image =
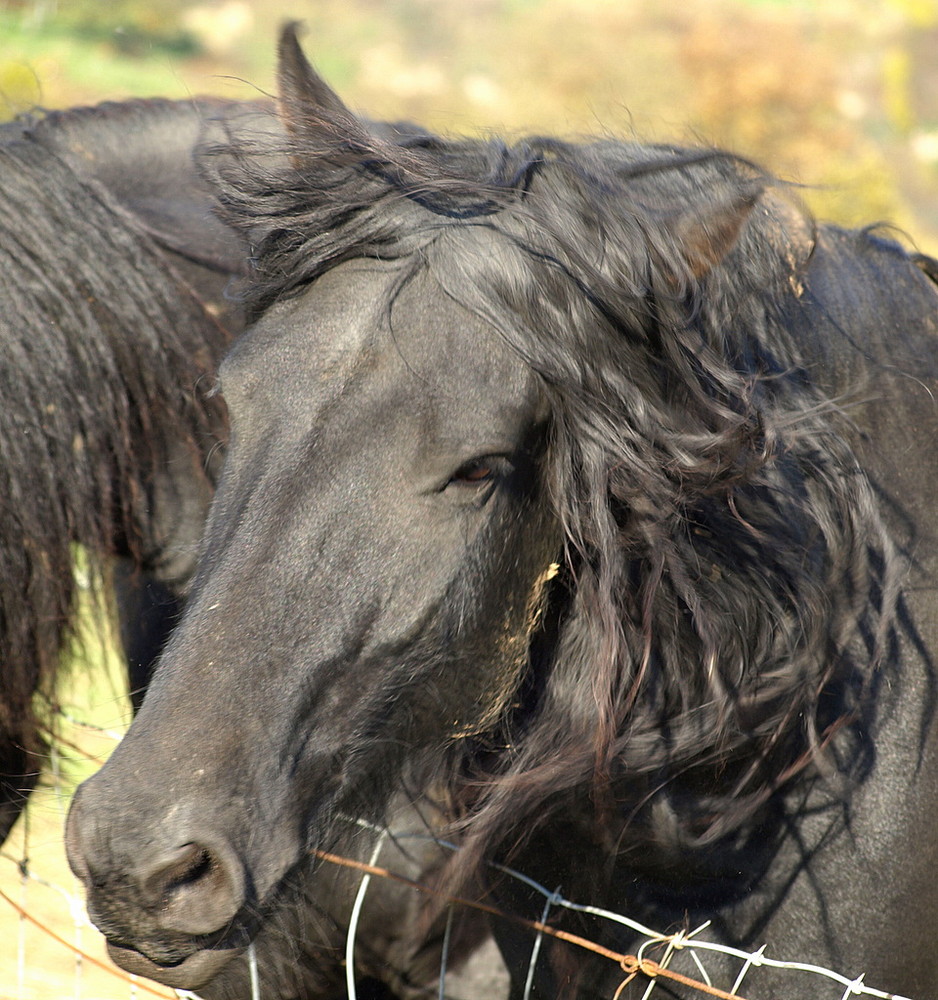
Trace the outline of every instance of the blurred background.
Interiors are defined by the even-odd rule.
[[[615,133],[649,139],[719,144],[761,162],[783,178],[806,185],[804,197],[817,216],[849,225],[891,221],[917,246],[938,256],[938,0],[550,0],[0,0],[0,121],[33,111],[138,96],[184,97],[195,93],[244,98],[274,91],[274,51],[278,25],[290,17],[306,22],[306,52],[349,104],[377,118],[410,119],[442,132],[549,132],[569,136]],[[60,699],[84,724],[64,733],[53,761],[69,781],[50,780],[3,851],[0,880],[0,1000],[102,1000],[171,995],[140,982],[131,986],[93,963],[102,959],[99,936],[88,925],[61,856],[61,824],[69,788],[105,756],[127,722],[127,705],[111,643],[84,645],[85,663]]]
[[[921,247],[938,253],[938,0],[579,0],[59,0],[0,0],[0,118],[39,106],[54,107],[132,96],[210,93],[239,97],[274,88],[274,43],[279,22],[290,17],[305,21],[307,50],[321,71],[350,104],[377,117],[408,118],[442,131],[504,130],[572,135],[604,131],[718,144],[765,163],[774,173],[810,186],[806,199],[818,216],[851,225],[886,220],[896,223]]]

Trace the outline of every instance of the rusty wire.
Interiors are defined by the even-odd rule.
[[[588,951],[616,964],[624,976],[609,1000],[620,1000],[624,990],[640,976],[649,983],[642,1000],[647,1000],[656,982],[667,981],[696,992],[703,998],[714,997],[723,1000],[746,1000],[738,991],[750,968],[765,967],[801,971],[829,978],[844,988],[841,1000],[860,995],[887,1000],[909,1000],[902,997],[866,986],[862,976],[851,980],[831,970],[804,963],[767,958],[765,946],[751,953],[695,937],[704,927],[675,934],[661,934],[621,915],[564,899],[558,892],[551,892],[523,874],[497,864],[499,870],[524,882],[545,896],[548,901],[542,920],[533,920],[509,913],[481,901],[458,897],[446,897],[451,906],[465,906],[528,928],[539,936],[547,936]],[[612,920],[627,926],[646,939],[636,954],[618,952],[591,940],[553,926],[545,919],[549,908],[554,905]],[[721,952],[739,959],[743,966],[729,991],[670,969],[667,964],[674,953],[684,948],[689,951],[705,979],[709,978],[695,951]],[[131,990],[167,1000],[183,996],[199,1000],[195,994],[174,992],[147,983],[97,959],[63,938],[0,890],[0,898],[25,920],[38,927],[65,949],[127,983]],[[440,896],[433,888],[406,876],[375,864],[377,849],[370,863],[316,849],[312,853],[322,861],[359,871],[364,876],[356,902],[360,910],[370,878],[377,877],[393,880],[423,894]],[[445,848],[455,850],[455,846],[423,832],[393,832],[347,817],[350,821],[383,837],[430,839]],[[656,961],[643,954],[651,945],[664,946],[665,952],[661,961]],[[36,877],[29,870],[25,859],[19,861],[6,855],[19,866],[24,876]],[[258,997],[256,959],[252,965],[252,993]],[[352,957],[354,949],[354,928],[350,928],[347,954]],[[67,748],[87,758],[92,756],[68,741]],[[441,992],[445,973],[445,954],[441,977]],[[354,998],[353,985],[348,996]]]
[[[612,1000],[617,1000],[625,986],[639,974],[652,978],[664,978],[697,990],[704,994],[726,1000],[747,1000],[738,994],[724,991],[671,970],[652,960],[635,955],[617,952],[591,940],[555,927],[542,921],[528,919],[509,913],[489,904],[463,897],[447,896],[444,900],[451,904],[468,907],[511,922],[586,950],[617,963],[626,976],[614,995]],[[313,854],[321,860],[356,870],[364,874],[393,880],[428,895],[438,895],[435,890],[418,881],[383,867],[315,849]]]

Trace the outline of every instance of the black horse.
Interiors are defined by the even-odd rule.
[[[206,112],[220,113],[219,102],[141,102],[58,113],[0,128],[0,396],[0,842],[5,837],[36,780],[45,754],[41,730],[51,723],[36,701],[51,702],[62,647],[74,611],[74,544],[84,545],[93,575],[107,572],[104,560],[119,560],[124,606],[122,625],[136,687],[160,646],[191,575],[227,427],[222,398],[210,392],[215,367],[240,323],[232,308],[220,323],[212,313],[245,254],[235,233],[210,216],[207,184],[198,175],[191,155]],[[147,214],[177,236],[175,241],[157,239]],[[188,221],[190,239],[175,222]]]
[[[270,128],[269,116],[259,120],[255,103],[202,100],[115,103],[57,112],[0,127],[0,336],[2,340],[0,438],[0,842],[21,811],[45,760],[45,733],[54,722],[35,697],[52,702],[63,640],[69,634],[75,596],[73,543],[83,543],[92,574],[113,579],[134,701],[141,701],[151,663],[179,618],[222,455],[227,423],[222,397],[213,391],[216,364],[244,322],[239,298],[227,287],[245,268],[248,250],[240,234],[211,214],[211,187],[197,168],[196,148],[216,128]],[[273,945],[262,953],[269,996],[333,997],[345,982],[341,956],[358,877],[332,870],[306,879]],[[440,927],[401,934],[398,926],[418,924],[418,901],[412,892],[379,884],[360,923],[357,956],[363,995],[399,996],[439,974]],[[384,847],[382,861],[421,878],[440,865],[441,854],[427,843]],[[483,931],[478,921],[463,921],[453,938],[454,954],[469,952]],[[235,962],[227,979],[244,996],[249,971]],[[289,934],[304,936],[306,960],[282,940]],[[413,826],[406,803],[396,812],[398,828]],[[353,827],[350,847],[370,835]]]
[[[934,731],[937,549],[934,531],[938,265],[875,233],[817,225],[757,166],[723,152],[619,142],[380,140],[352,115],[307,65],[290,28],[281,40],[281,142],[232,139],[212,156],[225,217],[252,245],[257,268],[247,290],[253,325],[229,353],[219,376],[232,416],[231,442],[190,603],[129,734],[105,768],[78,791],[67,834],[71,863],[88,888],[89,909],[120,965],[172,985],[198,988],[290,909],[291,883],[313,847],[332,848],[351,816],[380,818],[393,792],[436,796],[462,846],[438,882],[452,891],[505,859],[543,884],[665,930],[711,921],[710,939],[827,967],[918,998],[938,996],[938,896],[933,888],[938,772]],[[624,975],[615,964],[563,943],[542,944],[532,996],[610,997]],[[812,999],[822,988],[804,973],[752,969],[746,995]],[[520,998],[533,937],[507,922],[496,928]],[[636,945],[626,928],[571,914],[558,923],[623,952]],[[488,886],[503,908],[534,918],[543,900],[499,875]],[[727,989],[740,962],[715,957],[709,975]],[[648,984],[637,976],[621,995],[639,997]]]

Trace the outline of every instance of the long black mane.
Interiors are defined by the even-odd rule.
[[[62,645],[74,608],[75,542],[86,548],[92,574],[109,554],[129,557],[140,571],[149,572],[170,584],[183,584],[191,554],[173,551],[174,516],[189,502],[187,490],[210,492],[207,459],[218,446],[225,422],[222,401],[209,398],[210,383],[204,381],[228,339],[138,225],[100,185],[79,178],[62,159],[33,139],[30,127],[12,124],[0,130],[0,400],[0,736],[0,775],[29,787],[41,763],[42,744],[35,692],[49,699]]]
[[[466,752],[459,791],[470,858],[529,830],[576,794],[591,798],[606,836],[704,845],[757,821],[764,803],[796,774],[824,763],[857,778],[865,767],[864,714],[895,624],[900,560],[882,520],[874,490],[854,454],[844,402],[816,385],[796,345],[811,321],[798,296],[815,247],[814,224],[754,165],[724,153],[607,141],[581,144],[534,138],[516,144],[423,137],[384,142],[325,97],[322,107],[286,108],[291,140],[277,145],[234,137],[210,159],[228,222],[243,229],[254,248],[255,274],[246,291],[254,316],[347,259],[416,257],[449,291],[490,322],[541,379],[552,405],[548,476],[565,543],[518,710]],[[729,253],[713,255],[694,235],[709,224],[698,215],[701,202],[746,219]],[[510,259],[460,253],[460,235],[473,226],[497,230],[513,249]],[[844,728],[854,732],[850,759],[833,759],[829,740]]]

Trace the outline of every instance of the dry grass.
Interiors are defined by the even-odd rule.
[[[54,753],[41,785],[0,852],[0,906],[0,1000],[124,1000],[134,995],[143,1000],[150,996],[171,997],[175,994],[140,981],[135,987],[106,957],[101,935],[86,921],[81,890],[69,871],[63,851],[63,824],[72,790],[109,755],[129,721],[129,708],[121,663],[114,653],[107,619],[93,611],[89,601],[82,616],[85,626],[70,672],[57,695],[66,717],[58,719]],[[85,952],[89,958],[78,961],[73,946]],[[73,721],[81,719],[91,725],[80,725]],[[22,908],[29,916],[23,917],[16,907]],[[23,867],[34,877],[23,876]]]

